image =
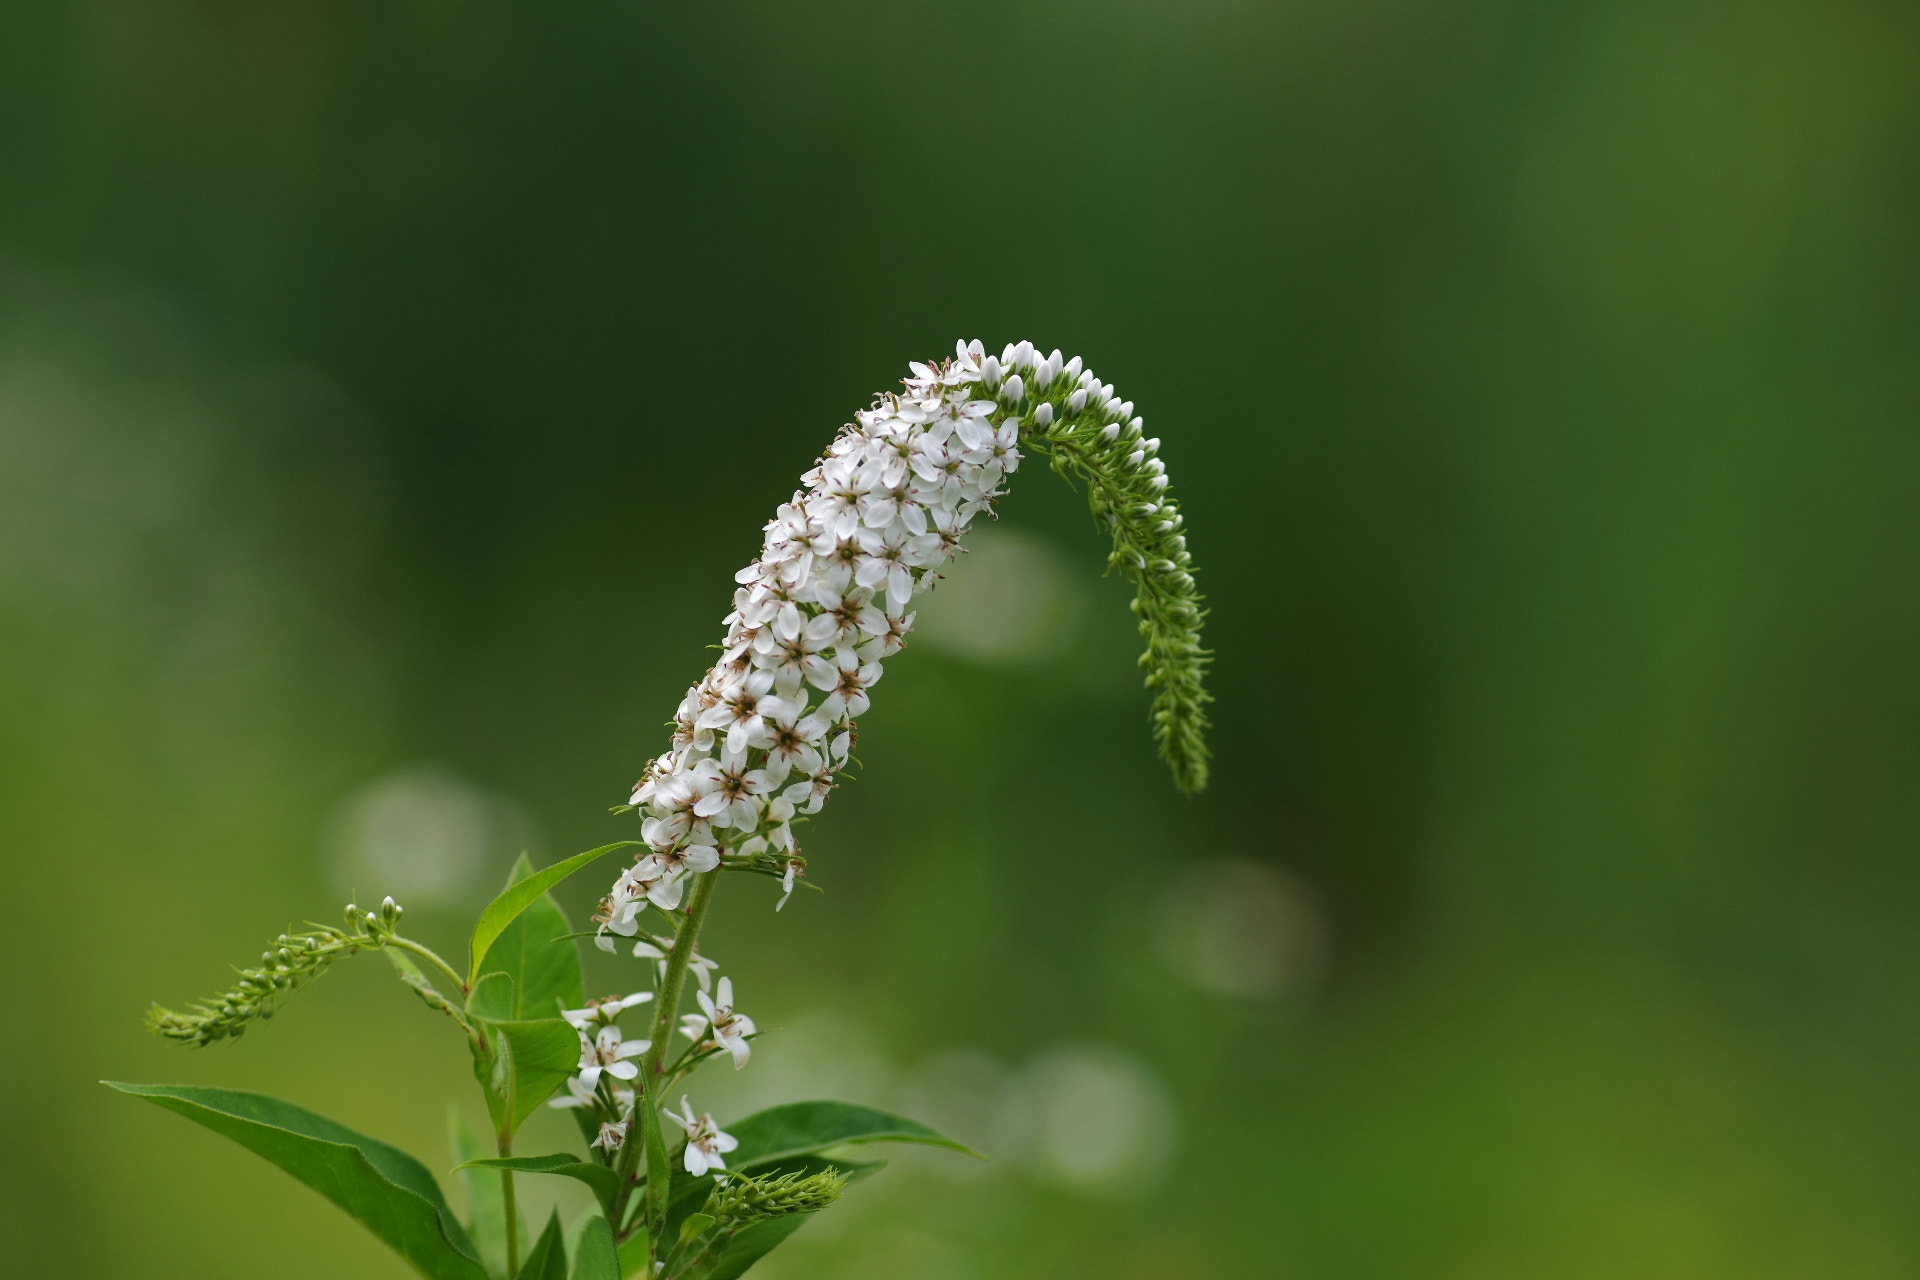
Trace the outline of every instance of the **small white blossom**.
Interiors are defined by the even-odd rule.
[[[744,1067],[750,1056],[749,1037],[756,1033],[757,1028],[751,1018],[734,1011],[731,978],[721,977],[713,994],[703,989],[696,994],[703,1013],[699,1014],[690,1013],[683,1016],[682,1032],[690,1038],[703,1042],[702,1047],[716,1047],[725,1049],[733,1059],[736,1069]]]
[[[624,1144],[628,1130],[629,1122],[624,1120],[616,1122],[603,1122],[591,1146],[612,1156]]]
[[[677,1114],[668,1106],[661,1111],[687,1134],[687,1143],[683,1158],[686,1171],[694,1177],[701,1177],[711,1171],[725,1169],[724,1154],[737,1149],[738,1141],[720,1130],[710,1114],[694,1115],[688,1098],[683,1095],[682,1106],[684,1114]]]
[[[625,1010],[653,1000],[653,992],[644,991],[622,996],[610,996],[594,1000],[589,1000],[584,1008],[564,1011],[562,1016],[578,1030],[584,1032],[592,1030],[595,1026],[612,1025]]]
[[[580,1069],[577,1077],[589,1092],[598,1086],[602,1073],[618,1080],[633,1080],[639,1075],[639,1068],[630,1060],[647,1052],[651,1042],[644,1040],[624,1040],[618,1026],[605,1026],[591,1040],[583,1031],[580,1036],[581,1048]]]

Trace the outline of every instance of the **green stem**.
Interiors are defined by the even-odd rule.
[[[621,1184],[608,1219],[618,1231],[622,1225],[635,1181],[644,1143],[642,1139],[643,1119],[637,1112],[639,1105],[661,1106],[658,1090],[665,1081],[664,1065],[667,1049],[677,1021],[678,1005],[686,974],[719,877],[715,871],[697,875],[685,912],[666,960],[666,970],[660,983],[650,1047],[644,1056],[641,1077],[636,1091],[636,1114],[631,1117],[619,1165]],[[650,1262],[660,1242],[649,1236]]]
[[[520,1269],[519,1242],[519,1221],[514,1176],[512,1170],[501,1170],[508,1277],[516,1276]],[[512,1152],[512,1138],[502,1135],[497,1140],[498,1155],[503,1158],[510,1157]]]
[[[387,944],[411,953],[427,961],[448,978],[454,989],[464,996],[468,993],[468,988],[463,978],[443,959],[430,949],[421,944],[398,935],[390,935],[387,939]]]

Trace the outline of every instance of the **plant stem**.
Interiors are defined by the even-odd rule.
[[[512,1170],[501,1170],[508,1277],[516,1276],[520,1269],[519,1246],[519,1221],[514,1176]],[[497,1140],[498,1155],[503,1158],[511,1157],[512,1141],[510,1136],[501,1135]]]
[[[449,979],[455,991],[464,996],[468,993],[468,988],[463,978],[443,959],[430,949],[421,944],[398,935],[390,935],[387,940],[387,944],[411,953],[430,963]]]
[[[640,1105],[660,1106],[659,1087],[665,1082],[664,1067],[667,1048],[677,1020],[677,1010],[685,977],[719,877],[716,871],[697,875],[684,915],[666,960],[666,970],[660,984],[651,1044],[643,1060],[640,1088],[636,1090],[636,1111]],[[621,1184],[609,1217],[615,1229],[620,1231],[643,1150],[643,1119],[637,1112],[629,1121],[627,1139],[622,1146],[620,1164]],[[650,1253],[660,1242],[649,1237]]]

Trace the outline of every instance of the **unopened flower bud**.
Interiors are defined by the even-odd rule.
[[[1034,412],[1033,419],[1035,426],[1043,428],[1050,425],[1054,418],[1054,411],[1051,404],[1042,402]]]
[[[1022,375],[1016,374],[1007,379],[1001,390],[1000,398],[1007,403],[1018,403],[1025,395],[1025,386]]]

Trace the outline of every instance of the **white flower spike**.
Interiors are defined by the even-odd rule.
[[[673,748],[648,766],[632,793],[651,852],[621,876],[597,918],[603,931],[632,937],[646,907],[677,911],[687,878],[726,864],[728,846],[741,864],[791,880],[794,816],[818,811],[849,760],[855,719],[867,710],[885,658],[898,651],[913,624],[912,598],[933,586],[976,516],[988,514],[1026,447],[1048,456],[1055,469],[1085,479],[1093,514],[1114,540],[1111,564],[1135,579],[1154,735],[1182,791],[1198,792],[1206,781],[1203,615],[1156,440],[1141,442],[1142,422],[1080,361],[1021,342],[990,356],[981,344],[961,342],[950,361],[913,363],[902,392],[882,395],[842,431],[766,528],[761,556],[739,572],[720,661],[688,692],[676,715]]]

